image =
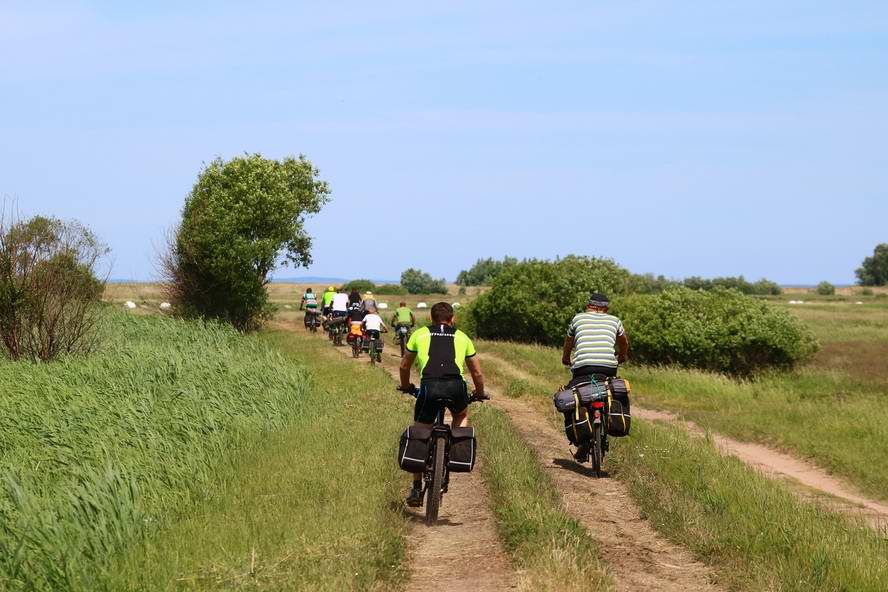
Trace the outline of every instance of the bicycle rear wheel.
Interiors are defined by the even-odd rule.
[[[439,436],[434,439],[435,452],[434,456],[432,480],[428,488],[426,506],[426,524],[431,525],[435,524],[438,518],[441,501],[444,475],[444,460],[446,443],[444,437]]]
[[[600,423],[593,424],[593,438],[591,454],[592,458],[592,467],[597,477],[601,477],[601,468],[603,456],[602,445],[602,438],[601,429],[602,427]]]

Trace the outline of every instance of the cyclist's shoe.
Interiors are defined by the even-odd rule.
[[[422,490],[419,488],[413,487],[409,493],[406,499],[406,504],[411,507],[420,507],[422,504]]]
[[[590,445],[588,444],[581,444],[578,448],[574,455],[575,460],[580,463],[584,463],[588,461]]]

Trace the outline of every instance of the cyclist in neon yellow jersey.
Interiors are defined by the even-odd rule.
[[[416,324],[416,319],[411,309],[402,301],[399,306],[395,311],[391,318],[391,324],[394,329],[393,334],[394,332],[393,338],[397,343],[398,337],[398,329],[401,327],[407,327],[411,330]]]
[[[322,296],[323,315],[327,316],[329,315],[332,309],[332,302],[336,292],[335,288],[333,286],[329,286]]]
[[[414,411],[414,421],[432,426],[440,409],[445,406],[452,415],[451,427],[460,427],[467,422],[469,395],[464,373],[466,366],[471,374],[476,396],[484,399],[484,380],[472,341],[466,334],[454,327],[454,311],[450,303],[440,302],[431,307],[432,325],[415,330],[409,341],[400,366],[400,388],[408,392],[414,390],[410,380],[410,371],[415,361],[419,365],[421,380]],[[422,474],[414,474],[412,488],[407,498],[407,504],[415,507],[420,505],[422,500]]]

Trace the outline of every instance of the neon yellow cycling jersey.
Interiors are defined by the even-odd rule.
[[[416,354],[422,379],[451,379],[458,378],[463,379],[465,359],[473,357],[476,353],[473,343],[465,333],[448,325],[440,324],[427,327],[423,327],[414,332],[407,343],[406,350]]]
[[[333,298],[335,294],[335,291],[325,291],[322,296],[323,306],[328,308],[332,303]]]
[[[398,307],[396,311],[397,324],[409,325],[412,321],[412,313],[410,307]]]

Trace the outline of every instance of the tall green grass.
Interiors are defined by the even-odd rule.
[[[220,458],[255,434],[283,426],[303,408],[308,382],[303,370],[266,346],[219,325],[130,316],[109,311],[108,340],[103,351],[91,357],[70,359],[54,364],[0,363],[0,476],[3,482],[0,503],[0,588],[14,590],[100,590],[109,560],[126,546],[145,538],[184,509],[213,495],[201,488],[212,479]]]
[[[394,392],[390,378],[381,370],[353,363],[335,352],[326,339],[296,333],[268,332],[259,338],[285,354],[284,365],[305,365],[310,371],[311,387],[304,395],[304,406],[290,424],[245,445],[205,487],[216,493],[143,543],[130,549],[115,565],[108,586],[115,590],[222,590],[246,588],[268,590],[392,590],[402,583],[407,520],[401,510],[407,480],[395,463],[398,438],[409,412],[406,398]]]
[[[627,482],[636,501],[652,524],[667,537],[693,550],[696,555],[719,568],[731,589],[812,592],[830,592],[842,590],[860,592],[888,590],[888,540],[856,521],[801,500],[768,478],[750,469],[737,459],[722,457],[710,442],[693,439],[680,428],[642,423],[633,426],[630,446],[614,446],[611,459],[617,477]]]

